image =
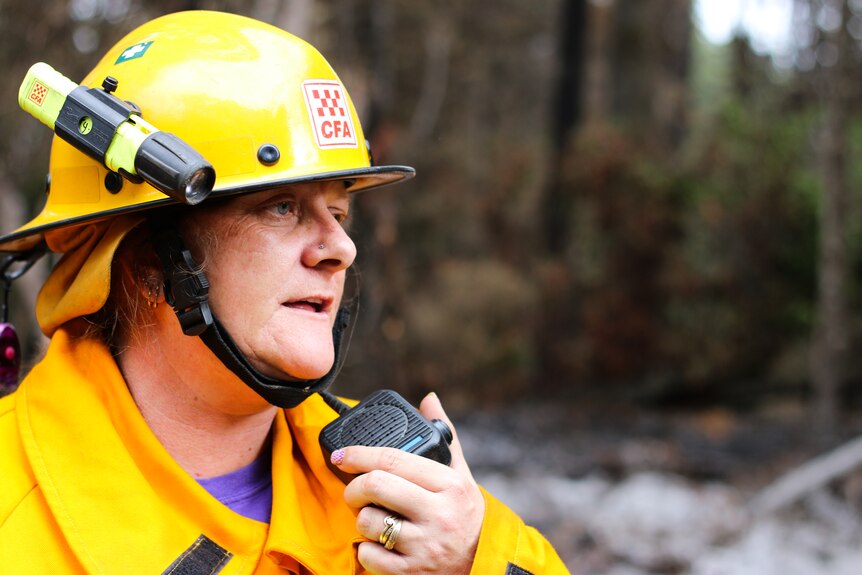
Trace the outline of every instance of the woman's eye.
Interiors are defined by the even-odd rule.
[[[295,205],[293,202],[283,201],[278,203],[274,205],[274,209],[278,215],[287,215],[295,211]]]
[[[339,210],[337,211],[331,211],[332,216],[336,221],[343,229],[348,230],[350,226],[351,218],[350,214]]]

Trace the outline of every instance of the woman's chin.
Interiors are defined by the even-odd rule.
[[[334,361],[334,355],[332,352],[328,353],[318,351],[315,355],[319,357],[310,357],[305,354],[301,361],[296,361],[294,357],[292,361],[275,361],[264,366],[258,367],[258,370],[269,377],[277,379],[296,380],[302,381],[319,379],[327,374],[332,368]]]
[[[324,377],[331,369],[333,364],[331,361],[325,365],[315,366],[310,366],[290,367],[285,373],[292,379],[307,381],[308,380],[314,380]]]

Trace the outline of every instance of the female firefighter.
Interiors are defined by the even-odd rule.
[[[36,316],[51,345],[14,394],[0,400],[0,562],[3,573],[266,574],[436,573],[450,575],[562,574],[567,572],[548,541],[475,483],[455,437],[450,466],[393,448],[352,446],[325,455],[318,442],[319,431],[337,415],[322,397],[344,353],[342,301],[346,273],[357,251],[342,225],[350,210],[350,194],[413,177],[411,167],[372,165],[355,109],[336,75],[315,48],[276,28],[244,17],[214,12],[184,12],[157,18],[130,33],[106,54],[81,85],[98,87],[107,76],[117,79],[107,90],[138,108],[147,122],[182,139],[214,165],[216,178],[211,195],[197,206],[183,205],[150,185],[125,179],[57,137],[51,151],[49,194],[45,208],[33,221],[0,238],[0,252],[24,252],[43,242],[61,257],[38,295]],[[426,418],[447,420],[439,401],[431,394],[419,407]],[[330,467],[354,477],[346,486]]]

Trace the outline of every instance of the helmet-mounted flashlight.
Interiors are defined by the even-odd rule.
[[[215,182],[215,171],[212,165],[189,145],[174,135],[160,130],[142,119],[140,110],[135,106],[118,98],[112,93],[117,89],[118,81],[112,77],[106,77],[101,90],[78,85],[41,61],[30,68],[19,90],[18,100],[21,107],[53,130],[62,139],[132,182],[138,183],[142,180],[169,196],[185,204],[194,205],[204,200],[212,190]]]

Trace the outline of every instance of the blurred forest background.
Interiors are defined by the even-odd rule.
[[[160,14],[187,9],[216,9],[250,15],[294,32],[319,48],[338,72],[357,105],[377,163],[414,165],[419,177],[405,184],[356,197],[352,232],[359,247],[360,312],[348,362],[335,391],[357,397],[380,387],[395,388],[414,400],[431,389],[481,437],[483,421],[540,444],[556,434],[564,451],[608,449],[563,465],[557,451],[557,472],[573,478],[598,465],[612,472],[628,465],[669,468],[692,477],[744,479],[758,485],[812,455],[862,432],[862,353],[862,252],[862,132],[862,0],[741,0],[727,5],[771,5],[784,15],[785,42],[775,49],[741,20],[728,43],[712,44],[703,35],[708,0],[79,0],[0,0],[0,102],[0,225],[9,232],[37,212],[43,203],[50,132],[15,105],[19,83],[29,65],[42,59],[75,80],[84,76],[104,51],[135,26]],[[33,358],[42,345],[33,322],[33,300],[48,267],[42,264],[17,282],[12,294],[12,315]],[[662,415],[678,417],[711,443],[697,442],[689,453]],[[642,442],[635,460],[608,447],[621,436],[660,436],[664,444]],[[490,448],[473,444],[478,462],[494,469]],[[601,428],[607,437],[578,441]],[[465,417],[481,407],[490,419]]]
[[[41,208],[50,133],[14,105],[18,82],[31,63],[44,59],[73,79],[81,78],[104,51],[134,26],[163,13],[187,9],[216,9],[248,14],[294,32],[317,45],[339,72],[358,106],[377,162],[415,165],[420,176],[406,185],[357,197],[353,230],[360,248],[361,312],[343,382],[354,394],[386,385],[417,396],[434,388],[461,406],[549,397],[574,401],[622,400],[660,405],[724,405],[755,409],[776,397],[797,399],[827,437],[841,432],[842,413],[859,402],[862,355],[851,353],[862,336],[862,240],[859,155],[862,138],[859,91],[862,68],[862,1],[785,0],[789,26],[783,51],[768,52],[740,21],[735,39],[723,46],[711,45],[701,34],[694,0],[499,0],[449,1],[321,0],[1,0],[0,65],[4,71],[0,117],[0,199],[3,231],[13,229]],[[32,300],[45,269],[24,276],[13,294],[13,318],[33,340]]]

